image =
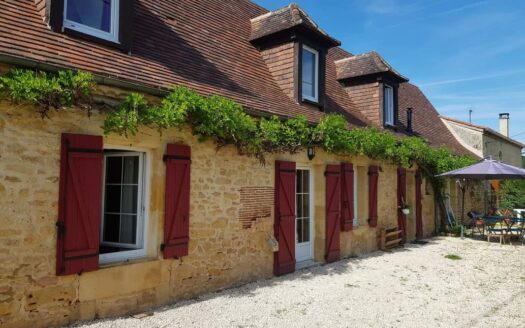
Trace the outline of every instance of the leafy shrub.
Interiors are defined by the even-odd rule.
[[[347,122],[343,116],[336,114],[327,114],[315,126],[309,124],[304,116],[286,119],[275,117],[256,119],[245,112],[242,106],[231,100],[218,96],[204,97],[185,87],[176,87],[158,104],[150,104],[142,94],[134,93],[127,95],[115,109],[108,112],[102,128],[106,134],[115,133],[126,136],[137,133],[141,126],[155,127],[160,130],[179,127],[186,124],[190,126],[194,134],[201,140],[213,139],[219,146],[234,145],[240,153],[253,156],[264,162],[264,154],[282,152],[294,153],[307,146],[318,146],[329,152],[348,156],[361,155],[406,167],[416,164],[430,180],[437,195],[441,188],[442,180],[435,177],[437,174],[471,164],[473,160],[466,156],[457,156],[445,147],[432,148],[423,139],[416,137],[397,137],[387,132],[369,128],[349,128]],[[13,69],[10,73],[0,78],[0,95],[16,103],[30,103],[40,108],[44,117],[50,108],[58,109],[64,106],[78,105],[90,108],[92,92],[95,86],[93,76],[87,73],[67,71],[63,71],[53,74],[20,69]]]
[[[89,73],[68,71],[60,71],[57,73],[49,73],[24,69],[14,69],[0,79],[0,93],[9,98],[12,102],[17,103],[32,104],[40,108],[40,112],[42,116],[47,116],[48,112],[51,108],[58,109],[64,106],[70,106],[77,105],[89,109],[91,105],[91,97],[95,84],[93,76]]]

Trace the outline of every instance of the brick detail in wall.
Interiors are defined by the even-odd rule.
[[[262,57],[279,87],[284,91],[284,93],[293,99],[294,95],[294,43],[288,43],[261,51]]]
[[[274,188],[270,187],[242,187],[240,190],[240,195],[241,207],[239,213],[239,219],[242,223],[242,227],[246,229],[251,227],[254,220],[261,218],[267,218],[271,217],[272,208],[274,204]]]
[[[353,102],[358,108],[361,113],[371,121],[379,126],[381,122],[381,106],[382,102],[380,98],[380,88],[378,82],[356,85],[346,86],[345,89]]]

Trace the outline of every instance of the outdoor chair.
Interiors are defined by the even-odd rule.
[[[517,237],[518,241],[522,241],[522,244],[525,243],[525,218],[521,217],[523,218],[515,218],[511,219],[511,225],[508,229],[508,232],[509,238]]]
[[[501,216],[485,216],[483,219],[487,228],[487,240],[489,243],[492,238],[500,238],[500,244],[504,243],[505,241],[509,239],[509,228],[510,220]]]
[[[467,216],[471,219],[469,223],[465,225],[466,227],[471,229],[471,236],[473,236],[476,229],[483,237],[484,233],[485,223],[484,223],[482,214],[476,211],[468,211]]]

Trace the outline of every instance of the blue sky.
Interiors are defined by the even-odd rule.
[[[394,67],[422,89],[441,114],[468,121],[468,110],[473,109],[473,123],[489,126],[499,131],[498,113],[510,112],[510,135],[525,143],[525,0],[323,0],[295,0],[297,4],[301,7],[327,32],[342,42],[342,47],[355,54],[376,50]],[[288,5],[290,1],[280,0],[255,0],[259,5],[272,10]]]

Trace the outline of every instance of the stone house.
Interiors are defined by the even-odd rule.
[[[484,158],[491,157],[513,166],[522,167],[522,149],[525,148],[525,145],[509,137],[509,113],[501,113],[499,118],[500,122],[500,133],[488,127],[478,125],[447,117],[441,115],[441,119],[450,131],[463,146],[479,157]]]
[[[441,116],[441,119],[449,130],[460,143],[467,149],[480,158],[493,158],[514,166],[522,167],[522,151],[525,145],[509,137],[509,125],[510,113],[500,113],[499,118],[500,133],[488,127],[474,124],[443,116]],[[466,211],[473,210],[485,212],[492,206],[499,207],[499,200],[500,182],[496,180],[488,182],[470,182],[469,187],[469,194],[466,203]],[[455,213],[459,213],[460,203],[459,191],[454,181],[451,181],[452,186],[448,187],[453,199],[454,206],[456,207]]]
[[[189,129],[163,131],[146,128],[134,136],[102,135],[103,113],[95,111],[89,116],[80,108],[49,112],[49,119],[41,119],[31,106],[18,106],[4,100],[0,102],[0,260],[0,326],[5,327],[44,327],[139,311],[214,290],[290,272],[313,263],[324,263],[377,250],[379,228],[398,226],[408,241],[433,235],[436,225],[433,191],[415,167],[405,169],[364,157],[341,157],[318,150],[311,159],[306,153],[269,155],[264,166],[256,159],[239,155],[233,147],[218,148],[211,142],[199,142]],[[204,95],[217,94],[237,101],[252,115],[288,117],[303,115],[311,122],[316,122],[326,113],[343,113],[351,127],[372,126],[399,135],[420,135],[432,146],[446,145],[461,154],[470,154],[450,134],[422,93],[375,52],[356,56],[340,48],[340,42],[327,34],[296,4],[271,12],[246,0],[208,1],[144,1],[6,0],[0,2],[0,75],[17,66],[48,71],[71,69],[93,72],[98,83],[96,101],[111,102],[134,90],[154,98],[163,96],[172,85],[185,85]],[[407,216],[398,211],[402,201],[413,205],[416,210]]]

